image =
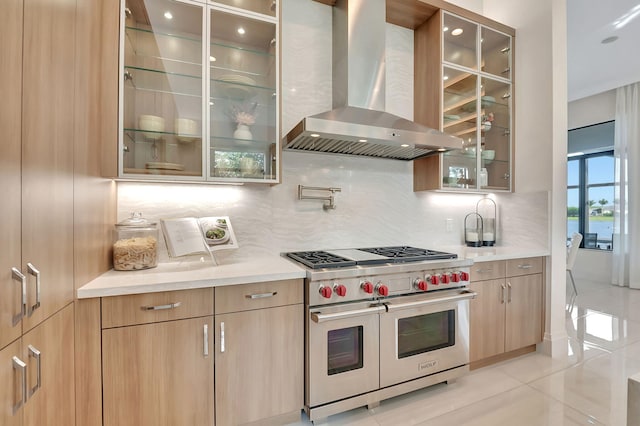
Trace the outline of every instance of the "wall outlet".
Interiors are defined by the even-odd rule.
[[[445,219],[445,231],[448,232],[452,232],[453,230],[453,220],[452,218],[449,218]]]

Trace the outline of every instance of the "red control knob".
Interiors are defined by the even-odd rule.
[[[460,277],[462,281],[469,281],[470,278],[469,273],[462,271],[460,273]]]
[[[434,285],[438,285],[439,283],[439,279],[438,275],[431,275],[427,277],[427,279],[430,283],[430,284]]]
[[[332,289],[329,287],[325,286],[321,286],[319,289],[319,293],[325,298],[331,298],[332,293]]]
[[[427,291],[428,286],[426,281],[421,279],[417,279],[414,281],[414,285],[416,289],[423,291]]]
[[[347,288],[343,285],[339,284],[341,285],[336,284],[335,286],[334,284],[334,290],[338,296],[342,297],[346,296],[347,290]]]
[[[385,285],[380,284],[376,286],[377,293],[381,296],[388,296],[389,292],[388,289],[389,288]]]
[[[450,275],[446,273],[444,274],[442,274],[440,279],[443,284],[448,284],[450,281]]]
[[[362,291],[363,290],[365,293],[372,294],[374,290],[374,287],[372,283],[368,281],[366,281],[361,284]]]
[[[452,273],[451,276],[451,281],[455,283],[459,282],[460,280],[460,274],[458,273]]]

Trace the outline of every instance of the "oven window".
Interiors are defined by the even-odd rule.
[[[428,314],[398,319],[398,329],[397,346],[399,359],[455,345],[455,310],[449,310]]]
[[[363,326],[356,326],[347,328],[328,331],[328,375],[333,375],[356,369],[363,368]]]

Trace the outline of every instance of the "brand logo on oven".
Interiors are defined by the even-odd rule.
[[[420,371],[427,369],[429,369],[437,366],[438,365],[438,361],[436,360],[431,360],[419,364],[418,369]]]

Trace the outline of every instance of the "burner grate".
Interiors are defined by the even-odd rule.
[[[312,269],[331,268],[337,268],[354,266],[356,265],[356,261],[339,256],[323,251],[307,251],[305,252],[296,252],[286,253],[287,256],[299,262]]]
[[[362,248],[358,250],[378,255],[387,257],[391,262],[396,263],[410,262],[428,260],[451,259],[456,259],[457,255],[455,254],[431,250],[406,246],[390,246],[386,247]]]

